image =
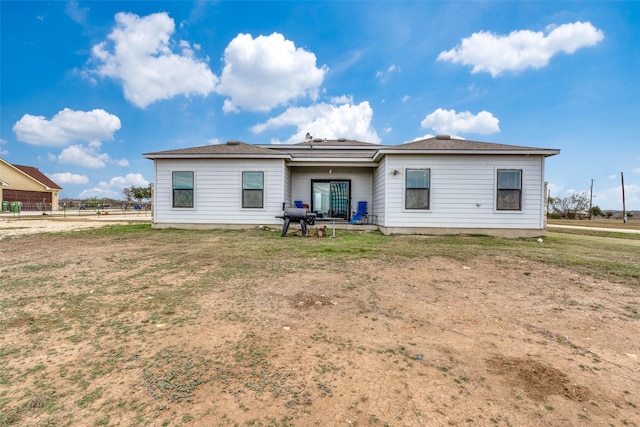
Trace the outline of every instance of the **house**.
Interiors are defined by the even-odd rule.
[[[31,166],[16,165],[7,162],[0,157],[0,200],[11,203],[16,202],[22,202],[22,210],[45,210],[49,211],[54,210],[58,210],[58,193],[63,189],[36,168]]]
[[[560,150],[527,147],[454,139],[445,134],[434,137],[400,145],[389,146],[342,139],[331,140],[315,139],[292,145],[254,145],[236,141],[221,144],[142,154],[154,162],[153,226],[186,228],[231,227],[251,225],[280,225],[283,209],[300,200],[322,219],[347,222],[360,201],[367,201],[368,219],[384,234],[422,233],[426,234],[467,233],[512,236],[535,236],[544,234],[546,214],[545,157],[559,154]]]

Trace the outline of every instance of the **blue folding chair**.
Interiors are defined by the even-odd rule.
[[[362,224],[365,220],[366,219],[368,214],[367,209],[367,201],[359,201],[358,204],[358,208],[357,212],[354,213],[350,222],[350,224]]]
[[[301,201],[297,201],[297,200],[293,203],[295,203],[295,207],[298,208],[304,208],[303,202]]]

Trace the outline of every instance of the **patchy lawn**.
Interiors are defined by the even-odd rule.
[[[93,229],[4,238],[0,246],[0,425],[310,426],[557,425],[640,425],[640,246],[637,239],[550,233],[541,243],[534,239],[511,240],[474,236],[383,236],[377,233],[337,232],[337,238],[279,237],[281,230],[212,231],[152,230],[149,225],[115,225]]]

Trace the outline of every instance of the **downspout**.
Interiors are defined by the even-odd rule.
[[[151,216],[151,224],[155,224],[156,223],[155,218],[155,213],[157,209],[157,198],[155,195],[155,185],[152,185],[157,182],[158,182],[158,161],[159,160],[155,159],[153,160],[154,164],[154,181],[155,182],[151,184],[151,202],[150,204],[152,209]]]
[[[539,230],[546,230],[546,221],[547,217],[546,213],[548,200],[547,199],[547,184],[545,180],[545,156],[540,156],[541,160],[541,192],[542,196],[541,200],[540,213],[541,214],[540,219]]]
[[[286,178],[287,170],[286,163],[284,159],[281,159],[281,191],[282,209],[283,213],[286,206],[285,194]]]

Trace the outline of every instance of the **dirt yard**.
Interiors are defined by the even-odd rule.
[[[419,244],[425,256],[397,256],[384,243],[360,254],[357,245],[348,251],[340,248],[340,237],[323,241],[297,237],[275,238],[258,230],[236,238],[236,232],[134,231],[130,232],[29,235],[37,223],[27,228],[0,226],[0,425],[219,426],[531,426],[640,425],[640,288],[634,283],[604,279],[575,267],[561,267],[518,257],[494,248],[464,257],[430,252],[438,238],[411,236],[388,239],[399,248]],[[75,230],[89,225],[51,221],[41,231]],[[541,250],[560,241],[552,237],[526,243]]]

